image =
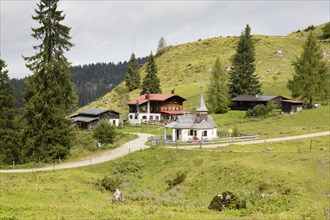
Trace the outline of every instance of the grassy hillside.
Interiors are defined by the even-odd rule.
[[[190,151],[155,148],[131,154],[126,157],[107,163],[77,169],[61,170],[50,172],[38,172],[23,174],[1,174],[0,218],[5,219],[248,219],[327,219],[329,215],[330,177],[329,166],[330,150],[319,150],[324,147],[328,148],[329,137],[314,138],[311,152],[309,139],[296,141],[248,146],[231,146],[224,148],[212,150],[200,150]],[[246,203],[246,208],[237,210],[225,210],[221,212],[211,211],[206,208],[214,196],[223,191],[231,191],[241,200]],[[116,175],[122,182],[119,186],[125,200],[123,203],[111,203],[109,197],[113,194],[95,184],[106,176],[110,177]],[[186,177],[182,183],[170,189],[166,181],[175,179],[178,172],[186,172]],[[271,147],[273,151],[265,151],[265,147]]]
[[[188,99],[184,104],[186,110],[192,111],[197,107],[200,84],[202,84],[204,92],[206,90],[210,75],[210,71],[216,58],[219,56],[224,66],[229,66],[231,58],[235,52],[236,45],[238,41],[238,37],[217,37],[213,38],[167,47],[164,53],[156,57],[156,63],[158,67],[158,76],[161,81],[161,86],[163,93],[170,93],[171,89],[175,87],[176,93]],[[257,35],[253,36],[255,42],[256,52],[256,71],[262,83],[262,90],[265,95],[281,95],[286,97],[290,97],[290,93],[286,86],[287,82],[292,76],[293,72],[292,61],[301,54],[303,44],[309,32],[301,31],[298,33],[293,33],[286,36],[269,36]],[[101,107],[112,108],[123,113],[122,117],[126,117],[127,109],[126,101],[133,99],[139,96],[140,89],[128,93],[123,82],[118,87],[103,97],[82,108],[95,107]],[[320,41],[323,51],[327,52],[326,60],[330,63],[330,57],[329,42]],[[322,34],[320,25],[313,31],[318,35]],[[144,66],[141,70],[142,79],[145,75]],[[274,52],[281,50],[283,54],[279,55]]]

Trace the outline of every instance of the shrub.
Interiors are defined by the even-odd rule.
[[[269,112],[268,108],[264,105],[257,105],[252,109],[248,109],[246,112],[246,117],[263,117],[267,116]]]
[[[115,126],[110,124],[106,121],[104,120],[99,123],[93,131],[93,137],[99,141],[100,143],[107,144],[111,144],[114,142],[116,135],[116,128]]]
[[[112,173],[115,174],[119,174],[123,175],[128,174],[139,174],[140,170],[144,167],[144,165],[142,161],[135,161],[125,160],[121,162],[114,165],[112,169]]]
[[[102,189],[109,190],[107,191],[115,192],[118,187],[122,184],[123,180],[123,178],[119,175],[113,175],[111,176],[105,176],[102,180],[98,180],[96,183],[96,186]]]
[[[174,179],[170,180],[166,180],[167,185],[168,183],[169,188],[173,188],[175,186],[180,184],[185,180],[186,176],[186,172],[185,172],[180,171],[176,173],[176,177]]]

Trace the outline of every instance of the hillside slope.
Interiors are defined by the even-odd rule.
[[[225,67],[230,65],[230,59],[234,54],[239,37],[216,37],[183,44],[174,46],[167,47],[164,53],[155,58],[158,69],[158,76],[161,82],[161,86],[163,93],[169,93],[173,87],[176,93],[188,99],[184,104],[186,110],[194,110],[198,102],[199,87],[202,85],[204,91],[206,91],[211,69],[216,58],[219,57]],[[281,95],[287,97],[291,96],[289,91],[286,86],[287,82],[292,76],[294,70],[291,62],[301,53],[303,44],[308,34],[305,30],[298,33],[293,33],[286,36],[274,36],[254,35],[256,54],[256,71],[261,80],[263,94],[270,95]],[[128,93],[125,84],[121,83],[115,89],[99,99],[82,108],[97,107],[111,108],[121,112],[125,118],[127,109],[126,101],[133,99],[139,96],[140,90],[136,90]],[[328,63],[330,63],[330,58],[329,41],[320,41],[322,49],[325,53],[326,58]],[[319,25],[312,31],[318,35],[321,35],[323,25]],[[145,66],[140,69],[142,78],[145,76]]]

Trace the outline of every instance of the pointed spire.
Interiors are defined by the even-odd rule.
[[[208,112],[208,109],[206,107],[202,93],[202,88],[201,86],[200,96],[200,100],[198,108],[197,107],[196,112]]]

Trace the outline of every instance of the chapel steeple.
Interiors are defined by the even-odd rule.
[[[200,99],[198,107],[195,111],[197,116],[196,120],[198,123],[202,121],[202,120],[206,120],[207,122],[208,115],[208,111],[209,111],[206,106],[205,103],[202,92],[202,86],[201,88],[200,95]]]

